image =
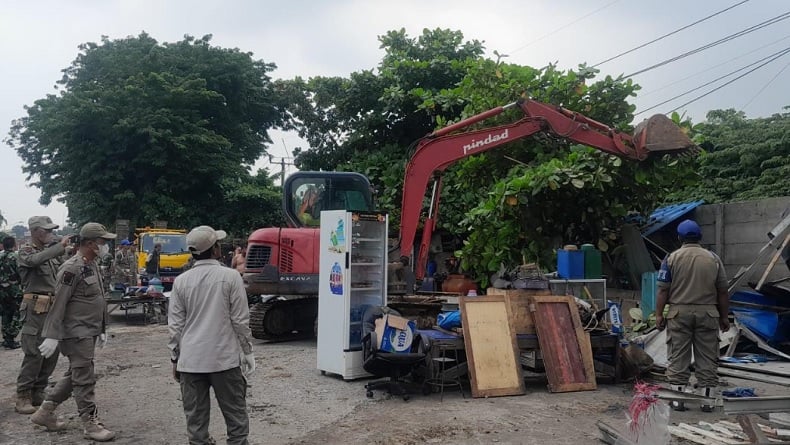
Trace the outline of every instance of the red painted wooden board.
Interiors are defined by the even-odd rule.
[[[575,302],[572,297],[562,296],[529,296],[530,308],[536,328],[549,386],[550,392],[565,392],[597,389],[591,346],[588,334],[582,328]]]

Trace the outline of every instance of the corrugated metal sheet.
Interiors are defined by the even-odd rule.
[[[703,200],[671,205],[656,209],[649,217],[646,223],[640,227],[642,236],[648,236],[676,220],[682,217],[704,203]]]

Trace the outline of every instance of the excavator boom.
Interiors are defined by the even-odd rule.
[[[435,180],[430,203],[417,258],[414,265],[415,276],[418,281],[424,278],[429,246],[438,215],[439,198],[441,187],[441,172],[458,160],[493,149],[509,142],[542,132],[595,148],[607,153],[631,160],[642,161],[653,155],[696,153],[698,149],[679,127],[664,115],[656,115],[639,124],[632,136],[575,112],[562,108],[527,99],[486,111],[431,133],[419,141],[414,154],[407,165],[404,178],[402,202],[400,250],[403,257],[410,257],[420,219],[425,191],[431,178]],[[513,123],[492,127],[465,131],[471,126],[515,107],[522,109],[525,116]]]

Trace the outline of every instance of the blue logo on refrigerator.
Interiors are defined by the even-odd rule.
[[[337,242],[340,244],[345,244],[344,227],[344,222],[342,219],[338,221],[336,232]]]
[[[339,263],[335,262],[331,269],[330,276],[330,290],[332,294],[339,295],[343,295],[343,278],[342,269]]]

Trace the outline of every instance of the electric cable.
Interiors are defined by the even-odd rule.
[[[789,62],[781,69],[750,99],[747,103],[740,107],[742,111],[749,105],[772,83],[777,79],[782,72],[790,66],[790,62]]]
[[[622,77],[629,78],[668,64],[713,47],[742,36],[790,18],[790,10],[780,15],[730,35],[692,50],[642,69]]]
[[[743,4],[750,0],[743,0],[724,9],[723,9],[687,25],[670,32],[643,44],[637,46],[629,50],[620,53],[594,65],[591,67],[596,67],[616,59],[661,40],[698,24],[723,13]]]
[[[756,61],[707,82],[692,89],[686,91],[652,106],[638,112],[633,115],[637,116],[651,110],[684,96],[701,89],[739,72],[772,58],[778,56],[780,57],[790,52],[790,47],[784,49],[771,54]]]
[[[657,88],[639,94],[640,97],[643,98],[656,93],[679,83],[720,67],[751,54],[785,40],[790,39],[790,35],[789,35],[764,45],[740,55],[690,75]]]
[[[621,0],[614,0],[580,17],[533,40],[509,52],[510,55],[536,43],[541,40],[554,34],[570,26],[577,23],[582,20],[603,10],[619,2]]]
[[[677,107],[669,112],[673,112],[711,94],[732,83],[755,71],[760,68],[778,59],[785,55],[790,51],[787,51],[757,66],[743,74],[719,86],[708,92],[696,97],[693,99]]]

